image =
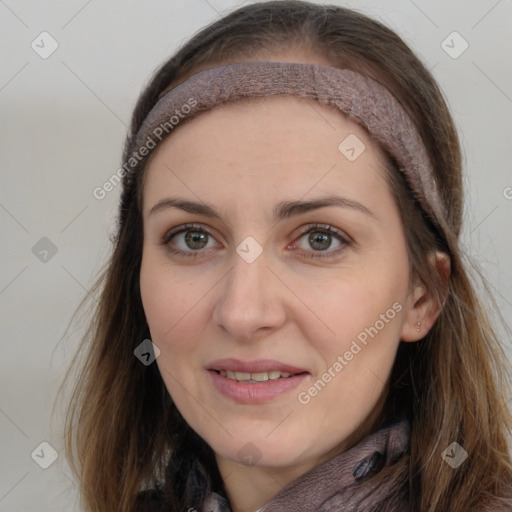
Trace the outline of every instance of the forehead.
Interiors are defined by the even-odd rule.
[[[307,188],[319,190],[356,180],[370,187],[380,178],[382,188],[387,162],[384,154],[363,128],[336,109],[313,100],[291,96],[272,96],[261,98],[253,98],[219,105],[187,121],[161,143],[147,164],[144,191],[146,211],[149,202],[166,190],[177,188],[191,194],[194,187],[209,188],[205,193],[245,194],[261,192],[274,193],[276,187],[298,194],[306,194]]]

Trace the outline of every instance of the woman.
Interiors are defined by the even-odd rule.
[[[80,479],[84,510],[313,511],[512,511],[512,470],[508,437],[512,424],[506,401],[508,386],[506,361],[495,332],[470,282],[458,243],[462,216],[461,159],[457,135],[445,102],[431,75],[397,35],[377,22],[345,8],[289,1],[260,3],[243,7],[203,29],[160,68],[138,101],[124,152],[123,184],[118,231],[111,260],[96,285],[103,287],[68,421],[68,454]]]

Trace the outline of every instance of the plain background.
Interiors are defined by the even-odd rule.
[[[2,185],[0,191],[0,220],[2,231],[0,285],[2,332],[0,406],[1,453],[0,460],[0,512],[78,511],[76,490],[63,456],[61,431],[62,412],[52,414],[57,388],[78,342],[81,329],[77,327],[65,341],[61,339],[73,312],[110,252],[110,236],[114,230],[120,186],[99,201],[92,194],[119,168],[123,141],[136,98],[152,72],[184,41],[203,26],[246,2],[227,0],[168,0],[109,2],[78,0],[66,1],[0,0],[2,64],[0,75]],[[512,320],[511,220],[512,216],[512,182],[511,164],[512,78],[510,55],[512,47],[512,2],[508,0],[410,0],[376,1],[331,1],[372,15],[397,31],[412,47],[433,72],[447,98],[461,136],[465,158],[467,197],[463,244],[485,270],[508,325]],[[42,441],[50,443],[60,457],[45,471],[30,456]],[[32,41],[40,51],[50,49],[49,37],[39,35],[46,30],[58,44],[57,50],[45,60],[31,47]],[[42,262],[37,256],[38,250],[49,245],[48,238],[54,247]],[[455,59],[453,55],[463,49],[467,41],[468,49]],[[452,47],[450,57],[441,43]],[[506,349],[510,355],[510,340],[505,338]]]

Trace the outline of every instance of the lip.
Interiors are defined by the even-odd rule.
[[[254,373],[276,371],[286,372],[294,374],[307,373],[306,369],[297,367],[275,360],[265,359],[261,359],[249,361],[244,361],[232,358],[225,358],[214,361],[207,366],[207,370],[222,370]]]
[[[209,365],[207,369],[215,388],[224,396],[238,403],[249,404],[258,404],[268,402],[300,385],[303,381],[309,377],[310,373],[303,369],[288,364],[273,360],[263,360],[243,361],[229,358],[215,361]],[[253,373],[277,371],[297,374],[289,377],[255,383],[240,382],[221,375],[217,371],[222,370]]]

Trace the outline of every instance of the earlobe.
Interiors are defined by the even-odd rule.
[[[401,340],[407,342],[413,342],[422,339],[428,332],[439,315],[440,310],[434,298],[424,285],[418,285],[415,288],[411,298],[411,305],[408,309],[402,331]]]
[[[405,342],[412,342],[421,340],[426,336],[433,326],[441,311],[447,296],[446,291],[441,292],[442,299],[440,303],[435,293],[428,290],[424,283],[419,283],[414,289],[410,299],[411,304],[406,312],[406,316],[402,331],[401,340]],[[440,252],[436,252],[430,256],[435,258],[435,266],[443,282],[447,285],[450,274],[450,258],[444,253]],[[443,286],[444,290],[448,290],[448,286]]]

